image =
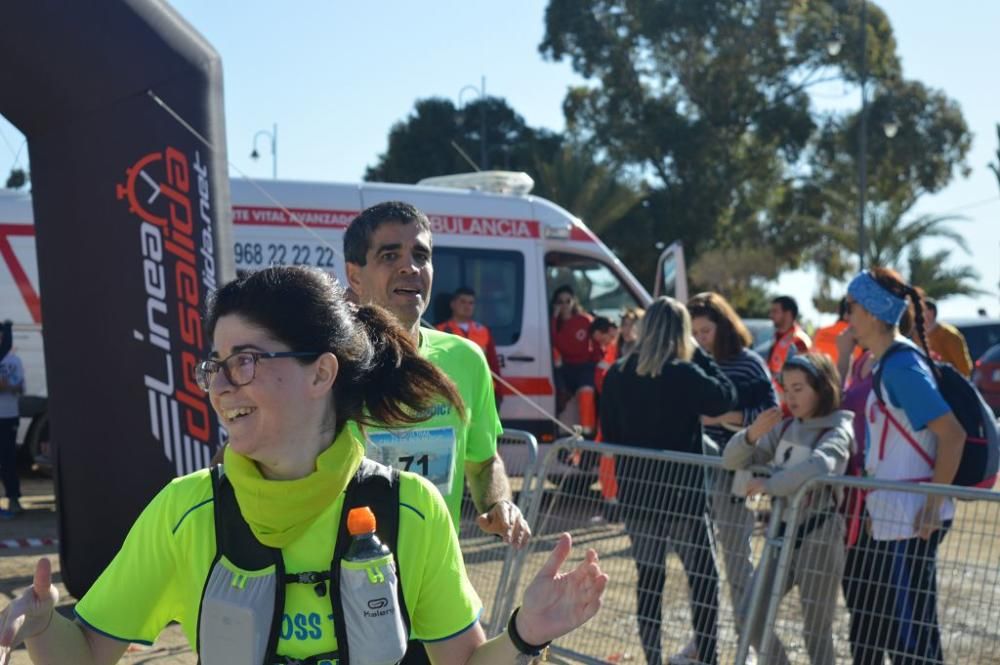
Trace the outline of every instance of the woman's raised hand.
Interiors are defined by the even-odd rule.
[[[48,628],[59,596],[57,589],[51,584],[51,561],[42,557],[37,563],[32,586],[25,590],[0,613],[0,665],[9,665],[11,658],[11,650],[25,640],[41,633]]]

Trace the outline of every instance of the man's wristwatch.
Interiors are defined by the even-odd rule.
[[[508,635],[516,649],[523,655],[535,657],[540,656],[544,650],[551,644],[551,641],[538,645],[529,644],[521,637],[517,630],[516,623],[516,618],[521,607],[517,607],[512,614],[508,623],[507,629]]]

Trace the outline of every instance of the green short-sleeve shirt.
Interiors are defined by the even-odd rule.
[[[201,595],[216,551],[210,471],[204,470],[174,480],[155,497],[134,524],[119,553],[75,608],[79,619],[98,632],[123,641],[151,644],[169,622],[179,622],[190,644],[195,650]],[[398,555],[404,595],[411,621],[411,638],[434,642],[457,635],[475,624],[483,606],[468,579],[456,535],[442,498],[431,484],[414,474],[401,475]],[[329,597],[318,597],[311,585],[288,584],[277,654],[300,658],[337,649]],[[342,493],[302,536],[281,551],[288,573],[324,570],[329,568],[343,504]]]
[[[457,386],[465,407],[465,418],[461,418],[453,406],[443,401],[436,404],[427,420],[405,429],[365,428],[366,455],[385,464],[420,474],[432,482],[441,491],[456,526],[460,517],[466,462],[482,462],[496,455],[496,441],[502,430],[495,403],[493,382],[487,362],[481,348],[463,337],[427,328],[420,328],[419,354],[446,374]]]

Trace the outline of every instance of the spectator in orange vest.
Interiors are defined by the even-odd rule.
[[[602,389],[604,379],[611,366],[618,359],[618,351],[619,329],[610,318],[598,316],[590,323],[589,332],[591,340],[602,352],[602,357],[595,369],[595,386],[599,394]]]
[[[476,303],[476,296],[475,291],[467,287],[460,287],[451,295],[450,304],[452,318],[436,326],[438,330],[465,337],[479,346],[483,350],[489,367],[494,376],[495,397],[498,409],[502,400],[501,387],[496,378],[501,374],[499,359],[494,341],[488,327],[473,320]]]
[[[616,361],[618,357],[619,339],[619,329],[610,318],[599,316],[592,321],[589,330],[591,339],[603,352],[603,357],[596,367],[594,379],[599,401],[605,378],[610,368]],[[610,455],[602,455],[599,464],[598,476],[601,488],[602,497],[605,501],[617,503],[617,480],[615,476],[615,464],[614,457]],[[604,440],[598,426],[596,441]],[[595,416],[599,407],[595,403]]]
[[[848,328],[847,318],[848,308],[846,296],[840,300],[838,308],[838,320],[829,326],[817,329],[812,337],[812,351],[825,354],[836,364],[838,360],[838,354],[837,337]],[[853,355],[855,359],[861,355],[861,348],[854,346]]]
[[[937,320],[937,303],[927,298],[924,302],[924,313],[927,335],[927,342],[931,352],[938,355],[942,362],[951,363],[963,376],[970,377],[972,370],[972,361],[965,338],[958,329],[951,325]]]
[[[812,345],[811,339],[797,323],[799,310],[796,300],[790,296],[784,295],[774,298],[771,303],[769,316],[775,327],[775,340],[768,353],[768,367],[772,376],[779,399],[782,403],[783,390],[778,378],[787,359],[796,354],[808,352]]]

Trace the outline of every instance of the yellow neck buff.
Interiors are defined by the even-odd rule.
[[[253,460],[235,452],[227,445],[224,454],[225,475],[230,479],[241,513],[255,536],[263,545],[280,549],[293,542],[305,532],[315,519],[343,493],[360,465],[364,451],[362,443],[351,434],[351,427],[345,427],[333,443],[316,458],[316,471],[305,477],[293,480],[270,480],[264,477]]]

